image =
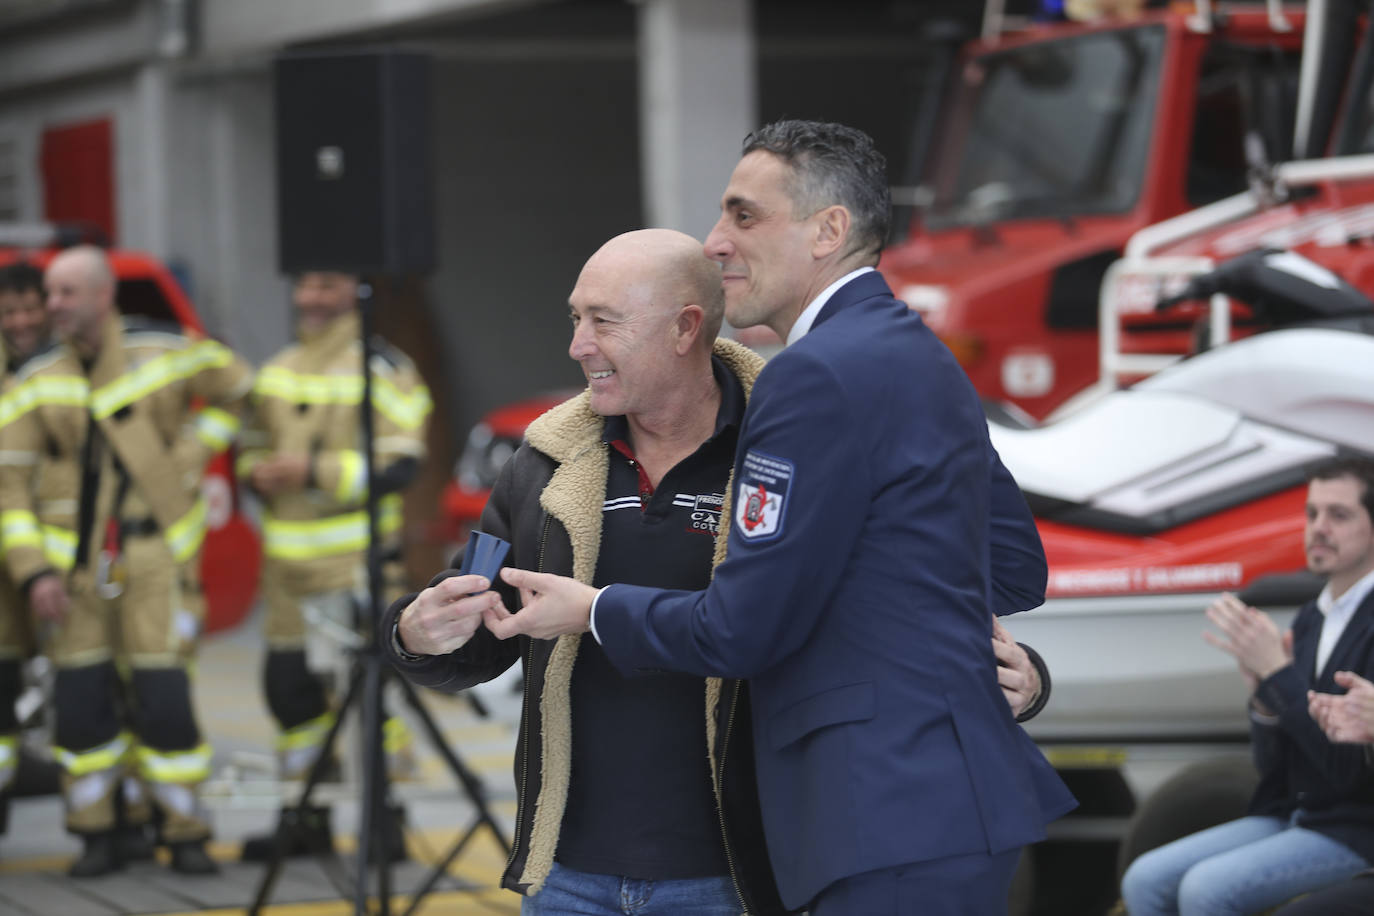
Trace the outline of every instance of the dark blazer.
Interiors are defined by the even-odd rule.
[[[1366,763],[1364,746],[1332,743],[1308,713],[1307,689],[1337,694],[1346,692],[1333,681],[1336,671],[1351,670],[1366,678],[1374,678],[1374,592],[1362,602],[1343,632],[1323,670],[1314,679],[1316,653],[1324,618],[1313,600],[1302,607],[1293,623],[1294,662],[1261,682],[1255,696],[1279,717],[1277,726],[1258,724],[1252,725],[1252,750],[1262,778],[1250,806],[1250,813],[1287,817],[1300,808],[1297,824],[1342,842],[1374,865],[1374,773]]]
[[[681,593],[614,585],[602,592],[595,613],[596,630],[611,661],[628,674],[658,669],[750,678],[758,783],[768,849],[785,905],[799,908],[835,880],[879,868],[975,852],[1002,852],[1043,838],[1045,824],[1073,807],[1072,797],[1011,716],[996,680],[988,612],[1026,609],[1043,601],[1045,565],[1032,517],[990,443],[979,399],[947,348],[891,293],[880,275],[870,272],[847,283],[827,302],[809,334],[774,358],[759,377],[742,427],[735,469],[729,553],[707,592]]]

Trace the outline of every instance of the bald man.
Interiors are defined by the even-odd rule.
[[[54,691],[56,756],[62,766],[67,828],[83,838],[84,850],[69,871],[75,878],[105,874],[123,864],[116,838],[116,795],[132,768],[163,815],[161,838],[170,848],[172,869],[194,875],[217,870],[203,847],[210,829],[197,801],[196,787],[209,773],[210,754],[192,711],[187,667],[203,615],[197,572],[207,517],[199,485],[208,459],[226,447],[237,432],[239,407],[253,380],[248,366],[221,344],[184,333],[179,327],[120,317],[115,306],[115,278],[102,250],[84,245],[57,254],[46,272],[49,314],[60,343],[33,357],[19,369],[0,403],[0,530],[9,571],[49,633],[46,650],[57,669]]]
[[[522,913],[565,913],[578,897],[618,912],[623,893],[643,902],[640,912],[703,915],[782,912],[758,832],[744,686],[740,682],[667,674],[631,679],[618,674],[592,639],[500,641],[481,628],[480,599],[456,607],[454,598],[487,589],[488,582],[449,570],[422,593],[398,601],[387,615],[392,662],[414,682],[452,692],[491,679],[523,657],[527,686],[515,768],[520,793],[514,852],[502,884],[525,895]],[[690,236],[665,230],[644,230],[615,237],[588,260],[568,301],[573,333],[569,355],[582,366],[588,390],[537,419],[496,485],[478,527],[513,542],[510,564],[565,573],[596,584],[625,581],[679,588],[704,587],[716,559],[720,514],[745,401],[763,362],[733,342],[715,340],[724,315],[719,270]]]
[[[756,794],[748,690],[744,681],[663,673],[624,678],[591,638],[497,640],[480,622],[484,607],[519,605],[511,589],[449,570],[422,592],[393,604],[385,621],[392,662],[414,682],[452,692],[491,679],[522,659],[528,686],[515,766],[519,798],[514,852],[502,884],[527,896],[521,913],[622,913],[622,900],[634,900],[640,914],[763,914],[784,912],[767,857]],[[597,586],[617,582],[690,590],[705,587],[725,553],[730,518],[722,516],[741,419],[763,360],[733,342],[716,340],[725,309],[720,269],[690,236],[666,230],[643,230],[615,237],[587,260],[568,302],[574,331],[568,354],[582,366],[588,390],[537,419],[502,474],[481,519],[480,529],[513,541],[508,565],[566,575]],[[1013,642],[1007,650],[1016,686],[1006,696],[1017,713],[1031,703],[1041,683],[1025,652]]]

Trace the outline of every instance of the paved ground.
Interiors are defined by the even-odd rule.
[[[61,802],[54,796],[25,797],[12,803],[9,831],[0,841],[0,916],[121,916],[125,914],[242,913],[254,898],[266,869],[236,862],[242,838],[266,830],[275,820],[280,788],[271,779],[270,753],[272,731],[259,687],[260,650],[256,620],[250,619],[237,629],[205,639],[196,674],[197,709],[215,750],[215,775],[206,792],[215,832],[211,853],[222,863],[222,875],[210,879],[179,876],[159,864],[140,864],[112,877],[82,881],[65,878],[65,869],[79,848],[77,840],[61,830]],[[391,785],[393,796],[406,807],[411,862],[389,870],[394,913],[404,912],[410,901],[404,896],[419,886],[475,818],[475,809],[440,756],[429,747],[417,725],[412,725],[419,757],[418,779]],[[421,700],[465,765],[480,779],[490,809],[508,838],[515,808],[510,766],[520,699],[509,681],[486,686],[480,696],[490,715],[479,716],[470,702],[425,692]],[[332,916],[354,912],[351,884],[358,817],[359,769],[351,752],[345,756],[345,781],[315,794],[314,799],[332,804],[343,875],[332,880],[329,871],[313,860],[292,861],[272,890],[266,912],[278,916]],[[518,897],[496,887],[506,856],[484,827],[473,839],[422,903],[422,914],[518,914]],[[413,719],[404,702],[388,700],[393,710]],[[354,750],[352,721],[340,747]],[[375,893],[377,877],[372,871],[369,886]]]

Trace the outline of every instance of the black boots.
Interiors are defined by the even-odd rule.
[[[155,844],[149,833],[149,827],[145,825],[120,824],[115,828],[113,840],[117,858],[124,863],[151,861],[155,858]]]
[[[102,876],[122,867],[123,863],[117,853],[113,831],[82,835],[84,849],[80,857],[69,867],[68,876],[75,878],[85,878]]]
[[[281,808],[277,830],[245,839],[240,856],[243,861],[266,862],[273,860],[278,830],[282,833],[282,854],[285,858],[326,854],[333,852],[331,813],[328,807],[308,806],[300,814],[295,807]]]
[[[178,873],[192,875],[205,875],[218,873],[219,867],[208,854],[203,840],[170,843],[168,846],[170,855],[170,867]]]
[[[332,839],[331,812],[327,807],[308,806],[299,816],[295,807],[282,808],[279,816],[278,829],[283,832],[282,857],[302,857],[333,853],[334,848]],[[389,863],[405,861],[407,857],[403,827],[405,822],[404,809],[397,804],[387,807],[375,834],[380,839],[370,849],[370,861],[377,862],[381,856]],[[275,849],[276,831],[248,838],[243,844],[241,855],[242,861],[267,862],[272,861]]]
[[[384,853],[386,863],[396,863],[404,861],[408,858],[405,844],[404,827],[406,820],[404,807],[398,805],[388,805],[382,816],[382,821],[373,835],[380,837],[380,850],[375,842],[369,852],[369,861],[374,863],[379,861],[379,852]]]
[[[123,868],[130,861],[152,860],[154,847],[145,834],[126,829],[82,835],[84,846],[83,854],[69,867],[68,876],[75,878],[89,878],[102,876]],[[168,843],[171,869],[179,873],[191,875],[215,874],[220,870],[206,850],[204,840]]]

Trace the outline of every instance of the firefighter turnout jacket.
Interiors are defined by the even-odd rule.
[[[14,778],[18,767],[20,744],[20,728],[15,705],[23,688],[22,663],[32,650],[32,637],[26,604],[6,569],[0,566],[0,809],[5,803],[3,797]],[[0,340],[0,362],[4,367],[1,391],[10,384],[14,367],[9,363],[4,344]],[[4,831],[5,816],[0,812],[0,832]]]
[[[258,372],[236,469],[241,479],[250,480],[254,467],[274,453],[308,457],[309,473],[304,490],[262,496],[263,590],[268,655],[265,678],[268,704],[281,729],[278,750],[283,776],[298,776],[313,760],[333,720],[323,689],[305,661],[306,625],[303,607],[314,606],[335,623],[349,628],[355,621],[338,617],[352,615],[366,595],[366,553],[369,535],[366,507],[368,470],[362,431],[362,351],[359,316],[349,312],[280,352]],[[410,359],[383,341],[375,340],[371,362],[375,474],[378,501],[378,529],[388,584],[384,601],[403,590],[399,562],[403,488],[413,479],[424,454],[425,426],[432,406],[430,395]],[[398,719],[388,723],[388,741],[399,745],[406,740]]]
[[[166,817],[163,834],[168,842],[201,838],[209,831],[194,801],[193,787],[208,775],[210,752],[195,723],[185,667],[204,613],[197,569],[208,516],[199,486],[208,460],[229,445],[238,431],[240,409],[252,385],[252,369],[224,345],[168,325],[113,315],[105,324],[99,353],[87,363],[67,344],[52,345],[23,364],[0,402],[0,537],[10,573],[25,592],[39,576],[56,573],[65,580],[71,608],[48,637],[47,651],[57,668],[54,690],[56,755],[63,767],[69,829],[85,833],[107,830],[113,824],[112,792],[131,756]],[[127,664],[129,717],[122,715],[115,658]]]

